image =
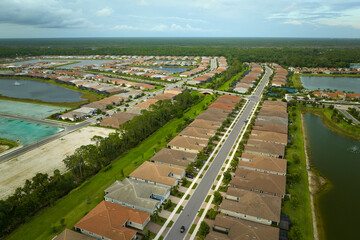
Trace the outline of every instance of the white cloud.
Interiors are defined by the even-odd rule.
[[[81,10],[75,11],[69,8],[63,7],[61,2],[57,0],[39,0],[35,1],[29,0],[0,0],[0,23],[6,23],[20,25],[30,25],[41,28],[84,28],[92,26],[90,22],[83,17]]]
[[[131,31],[138,30],[140,29],[137,27],[126,25],[117,25],[113,27],[113,30],[127,31]]]
[[[96,15],[102,17],[106,17],[112,15],[114,11],[112,11],[114,10],[108,7],[106,7],[96,12]]]
[[[303,23],[301,21],[295,20],[289,20],[282,23],[287,24],[300,25]]]
[[[169,29],[167,25],[163,24],[158,24],[160,25],[157,25],[151,28],[150,31],[163,32],[168,30]]]
[[[141,27],[126,25],[119,25],[115,26],[112,28],[113,30],[126,31],[137,31],[158,32],[202,32],[213,31],[211,30],[205,30],[201,28],[192,27],[190,24],[183,25],[174,24],[174,23],[170,25],[162,24],[156,25],[152,27],[144,28],[146,27]]]

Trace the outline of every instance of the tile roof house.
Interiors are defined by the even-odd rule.
[[[267,142],[256,140],[254,140],[251,135],[245,146],[244,152],[252,154],[265,156],[272,157],[283,158],[285,155],[285,145],[272,142]]]
[[[222,123],[217,121],[213,121],[202,119],[195,119],[191,124],[190,122],[189,127],[192,127],[201,128],[215,130],[215,131],[220,127]]]
[[[94,238],[78,233],[78,232],[67,229],[66,229],[60,233],[60,234],[56,236],[51,240],[94,240]]]
[[[264,122],[260,122],[256,121],[254,126],[253,129],[256,130],[265,131],[276,132],[286,134],[288,133],[288,126],[284,125],[275,124]]]
[[[273,116],[257,116],[256,121],[259,123],[263,123],[261,122],[268,123],[282,125],[283,125],[287,126],[288,124],[288,120],[287,116],[286,118],[284,118]]]
[[[170,166],[173,166],[185,169],[190,163],[194,162],[197,158],[197,154],[188,152],[175,150],[166,148],[163,148],[152,157],[150,161],[153,162],[162,164],[166,164]]]
[[[215,217],[214,226],[215,231],[211,231],[206,237],[205,240],[244,240],[248,239],[248,240],[252,239],[259,240],[279,240],[279,228],[272,227],[265,225],[249,221],[226,216],[219,214]]]
[[[208,140],[216,134],[216,132],[217,131],[208,129],[191,127],[187,127],[177,135],[181,136],[199,139]]]
[[[219,102],[216,102],[212,103],[210,106],[209,104],[209,108],[215,108],[222,109],[226,110],[231,111],[234,109],[235,105],[231,104],[223,103]]]
[[[288,138],[287,134],[273,132],[267,131],[252,130],[251,135],[250,134],[251,138],[252,139],[265,142],[271,142],[279,144],[287,145]]]
[[[135,180],[126,177],[123,181],[116,181],[109,187],[105,191],[105,200],[111,202],[131,208],[146,212],[153,214],[170,195],[170,187],[168,186],[156,185]]]
[[[141,102],[133,106],[133,108],[137,108],[148,109],[146,110],[150,109],[150,107],[151,105],[156,103],[156,102],[160,100],[157,99],[147,99],[145,102]]]
[[[167,165],[146,161],[142,164],[129,175],[129,178],[155,184],[157,185],[174,186],[178,184],[178,179],[184,178],[185,173],[184,169]]]
[[[284,197],[285,193],[286,185],[286,176],[278,175],[267,173],[258,172],[250,170],[245,169],[237,168],[235,172],[235,176],[232,179],[229,185],[233,187],[266,194],[277,196]]]
[[[171,149],[184,151],[187,152],[197,153],[201,151],[203,148],[207,146],[208,142],[208,140],[199,139],[186,137],[182,136],[177,136],[169,142],[167,146],[171,148]]]
[[[261,172],[274,174],[277,175],[281,175],[285,176],[287,171],[287,160],[278,158],[264,156],[251,154],[244,152],[241,157],[238,164],[238,167],[244,169]]]
[[[220,208],[220,212],[226,215],[267,225],[273,224],[278,225],[280,221],[281,207],[281,198],[274,196],[252,192],[245,190],[232,187],[229,187],[226,194],[225,198],[222,202]]]
[[[75,225],[75,229],[80,231],[84,234],[91,236],[98,239],[106,239],[129,240],[136,239],[136,235],[137,231],[133,229],[127,227],[127,226],[135,228],[142,230],[149,221],[150,219],[150,214],[137,210],[122,206],[106,201],[102,201],[92,210]]]

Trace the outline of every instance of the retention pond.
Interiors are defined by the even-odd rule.
[[[44,82],[31,80],[21,79],[4,79],[0,78],[0,94],[4,96],[16,98],[31,99],[41,100],[45,102],[75,102],[84,101],[81,97],[83,94],[79,92],[71,90],[48,83]]]
[[[305,127],[309,146],[311,163],[330,183],[331,188],[327,191],[320,193],[317,203],[317,211],[320,215],[320,218],[324,228],[325,238],[329,240],[350,239],[358,239],[358,216],[360,216],[360,209],[359,205],[360,193],[357,189],[359,189],[360,176],[359,172],[360,166],[360,141],[355,140],[332,131],[325,126],[320,117],[308,113],[304,115]]]
[[[0,115],[0,138],[7,139],[15,141],[20,141],[22,145],[28,145],[34,143],[52,135],[62,130],[62,128],[55,127],[43,124],[40,124],[27,121],[9,118],[1,117]]]
[[[358,77],[330,77],[324,76],[320,77],[314,76],[301,76],[301,80],[304,88],[312,90],[322,89],[328,89],[342,91],[353,91],[356,93],[360,93],[360,78]]]

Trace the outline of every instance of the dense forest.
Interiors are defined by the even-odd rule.
[[[0,40],[0,57],[32,56],[51,55],[146,55],[205,56],[225,56],[228,58],[235,58],[242,62],[275,62],[284,66],[319,67],[348,67],[351,63],[360,61],[360,39],[304,39],[246,38],[242,39],[232,38],[140,38],[95,38],[93,39],[7,39]]]
[[[60,198],[105,167],[122,154],[136,146],[142,141],[173,118],[181,118],[185,110],[197,103],[200,99],[199,95],[186,91],[178,95],[173,103],[169,100],[159,101],[151,106],[151,111],[144,110],[142,115],[134,117],[134,119],[122,125],[118,131],[109,135],[108,137],[93,137],[94,145],[85,145],[77,149],[73,155],[67,157],[63,160],[69,172],[61,174],[59,170],[55,170],[53,177],[46,174],[39,173],[30,180],[27,180],[24,186],[17,189],[14,194],[3,200],[0,200],[0,237],[9,233],[19,225],[25,222],[43,208],[53,204]]]

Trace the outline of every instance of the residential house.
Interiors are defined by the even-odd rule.
[[[197,154],[188,152],[175,150],[166,148],[163,148],[152,157],[150,161],[153,162],[163,164],[167,164],[167,165],[181,168],[186,169],[189,164],[193,162],[197,159]]]
[[[215,130],[215,131],[221,126],[222,122],[217,121],[213,121],[202,119],[196,119],[191,123],[190,122],[189,127],[201,128]]]
[[[256,140],[254,140],[251,135],[245,146],[244,152],[252,154],[266,156],[270,157],[283,158],[285,154],[285,145],[272,142],[267,142]]]
[[[149,183],[128,178],[123,179],[125,180],[120,181],[116,181],[109,187],[105,191],[105,195],[104,200],[134,209],[135,209],[153,214],[170,195],[170,186],[156,185]]]
[[[185,173],[184,169],[167,165],[152,162],[146,161],[142,164],[129,175],[129,178],[143,181],[147,183],[151,183],[157,185],[171,186],[175,186],[178,184],[178,180],[184,177]]]
[[[287,145],[288,138],[287,134],[280,133],[267,131],[253,130],[251,132],[250,138],[256,140],[266,142],[271,142],[284,145]]]
[[[187,127],[177,135],[181,136],[199,139],[208,140],[216,134],[216,132],[215,130],[200,128],[191,127]]]
[[[229,186],[259,193],[269,194],[275,196],[284,197],[285,193],[286,185],[286,176],[259,172],[245,169],[237,168],[234,176],[231,181]]]
[[[168,144],[168,147],[175,150],[179,150],[187,152],[197,153],[201,151],[203,148],[207,146],[208,142],[208,140],[199,139],[186,137],[182,136],[176,136],[175,138],[171,140]]]
[[[119,205],[107,201],[103,201],[96,206],[96,207],[83,217],[80,221],[75,224],[75,229],[82,232],[82,233],[97,239],[109,239],[128,240],[137,239],[136,235],[137,231],[132,228],[143,230],[145,226],[150,220],[150,214],[144,212]]]
[[[60,234],[56,236],[51,240],[94,240],[95,238],[79,233],[78,232],[67,229],[66,229],[60,233]]]
[[[244,152],[242,155],[238,164],[238,167],[244,169],[261,172],[273,174],[277,175],[281,175],[285,176],[287,171],[287,160],[278,158],[264,156],[251,154]]]
[[[206,236],[205,240],[244,240],[248,239],[248,240],[252,239],[259,240],[278,240],[280,232],[279,233],[279,228],[272,227],[258,223],[226,216],[222,215],[223,214],[218,214],[215,219],[214,224],[213,230]]]
[[[278,225],[280,221],[281,205],[281,198],[264,194],[261,194],[233,187],[229,187],[226,193],[225,199],[222,202],[220,208],[220,212],[226,215],[250,221],[267,225],[272,225],[270,224]]]

